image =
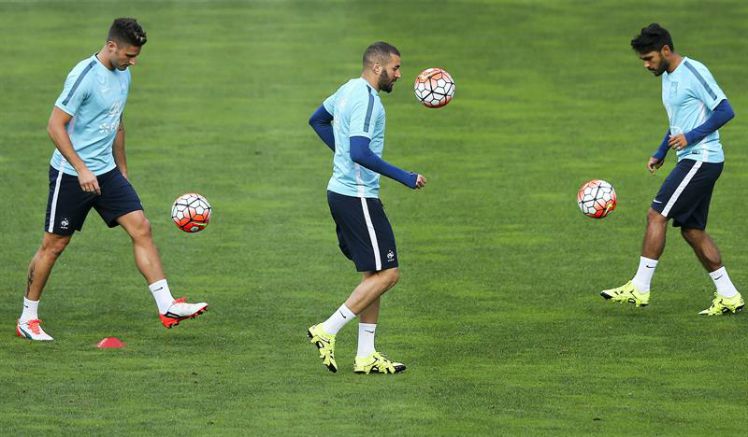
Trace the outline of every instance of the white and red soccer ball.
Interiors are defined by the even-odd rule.
[[[193,233],[201,231],[207,226],[210,220],[212,210],[210,205],[204,197],[196,193],[186,193],[176,199],[172,207],[172,218],[177,227],[184,232]]]
[[[589,217],[599,219],[605,217],[616,208],[617,202],[617,197],[614,189],[611,184],[603,180],[596,179],[588,182],[582,185],[578,192],[577,199],[578,205],[583,214]]]
[[[431,108],[439,108],[445,106],[452,100],[455,90],[455,84],[450,74],[440,68],[428,68],[420,73],[415,81],[414,87],[414,91],[417,98],[424,106]]]

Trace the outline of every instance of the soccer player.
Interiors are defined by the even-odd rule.
[[[339,246],[343,254],[354,262],[357,270],[362,273],[362,280],[346,300],[326,321],[308,328],[308,336],[317,347],[324,365],[332,372],[338,371],[334,351],[336,335],[343,326],[358,316],[359,320],[358,350],[354,363],[354,372],[393,374],[405,370],[405,365],[390,360],[376,350],[374,345],[381,295],[393,287],[399,279],[398,261],[394,235],[379,198],[380,175],[385,175],[413,189],[425,187],[426,180],[422,175],[405,171],[382,160],[385,125],[385,112],[379,96],[380,91],[391,92],[395,83],[400,76],[400,52],[393,46],[384,42],[376,42],[368,47],[363,56],[363,70],[361,76],[345,83],[316,110],[308,121],[325,144],[334,152],[333,173],[327,188],[328,203],[335,223]]]
[[[619,302],[629,302],[639,307],[648,305],[650,298],[650,284],[659,259],[664,250],[667,222],[672,218],[674,226],[681,228],[681,233],[713,280],[716,290],[711,306],[698,314],[719,315],[740,311],[744,306],[744,300],[730,279],[722,262],[719,249],[705,230],[713,188],[723,169],[724,156],[718,129],[734,117],[734,113],[726,97],[707,68],[701,63],[678,54],[675,50],[669,32],[657,24],[651,24],[632,40],[631,44],[646,68],[656,76],[662,76],[662,98],[669,120],[669,126],[659,148],[648,161],[647,168],[652,174],[662,165],[669,148],[676,150],[678,163],[665,180],[653,201],[647,215],[647,226],[638,270],[632,280],[620,287],[600,292],[604,298]]]
[[[74,231],[80,231],[90,209],[94,208],[110,228],[121,225],[131,238],[136,265],[146,280],[158,307],[162,324],[169,329],[185,319],[195,317],[207,309],[207,303],[192,304],[173,298],[163,272],[160,258],[152,238],[150,224],[144,214],[140,200],[127,177],[127,165],[125,153],[125,130],[122,116],[128,95],[131,77],[128,67],[136,64],[136,60],[147,40],[146,34],[136,20],[131,18],[117,18],[110,27],[106,43],[100,51],[77,64],[68,75],[62,92],[54,105],[48,124],[48,133],[56,148],[53,154],[49,171],[49,191],[43,239],[29,266],[22,314],[17,323],[17,335],[32,340],[54,340],[42,329],[38,315],[38,305],[45,284],[56,261],[69,243]]]

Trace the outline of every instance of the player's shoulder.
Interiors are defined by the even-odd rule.
[[[710,71],[705,64],[697,60],[690,58],[683,58],[683,62],[687,69],[691,71],[695,76],[707,75],[711,76]]]
[[[345,88],[346,92],[349,96],[364,99],[368,99],[368,97],[371,92],[371,88],[369,84],[364,79],[359,77],[350,80],[340,88]]]
[[[75,77],[88,76],[88,73],[96,67],[97,62],[93,55],[78,62],[69,72],[68,77]]]
[[[336,94],[338,102],[344,102],[346,107],[350,109],[358,107],[362,105],[366,107],[371,99],[371,87],[364,79],[360,78],[352,79],[342,85]]]
[[[357,100],[367,107],[373,105],[376,107],[382,107],[381,102],[378,94],[366,80],[360,77],[358,81],[355,85],[355,93]]]

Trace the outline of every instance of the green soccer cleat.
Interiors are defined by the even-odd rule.
[[[318,349],[320,357],[323,363],[331,373],[337,372],[337,364],[335,360],[334,354],[335,340],[336,336],[325,332],[320,324],[311,326],[308,330],[307,333],[311,343],[315,345]]]
[[[617,288],[607,290],[603,290],[600,294],[605,299],[623,303],[627,302],[633,304],[637,307],[643,307],[649,304],[650,293],[643,293],[638,290],[631,281],[622,286]]]
[[[722,296],[715,292],[714,296],[715,296],[710,307],[698,313],[701,315],[709,315],[707,316],[720,315],[730,313],[734,314],[742,310],[744,306],[744,301],[740,293],[730,298]]]
[[[387,374],[393,374],[402,372],[407,369],[403,363],[393,362],[378,352],[375,352],[367,357],[362,358],[356,357],[354,364],[354,372],[360,374],[368,374],[372,373]]]

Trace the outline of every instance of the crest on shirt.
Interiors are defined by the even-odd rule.
[[[671,81],[670,84],[670,95],[674,97],[676,94],[677,96],[678,86],[678,82],[676,81]]]
[[[99,85],[99,90],[101,94],[108,94],[110,91],[110,87],[108,81],[106,77],[102,75],[97,75],[96,78]]]

